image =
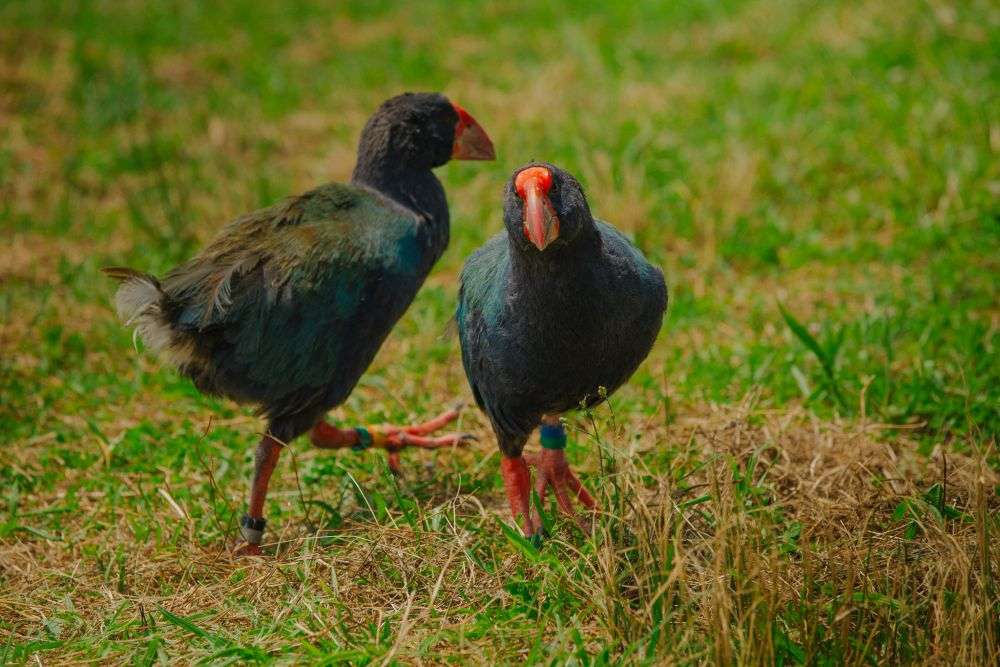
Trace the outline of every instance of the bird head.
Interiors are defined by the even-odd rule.
[[[386,100],[366,124],[361,136],[359,152],[372,151],[390,155],[401,164],[417,168],[431,168],[443,165],[452,159],[469,160],[492,160],[495,156],[493,145],[487,134],[474,118],[460,106],[439,93],[406,93]]]
[[[569,245],[583,230],[593,226],[593,221],[586,198],[578,181],[567,172],[549,163],[532,163],[516,169],[506,187],[504,217],[509,236],[517,244],[524,248],[543,252],[548,249]]]

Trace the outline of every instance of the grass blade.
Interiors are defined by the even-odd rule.
[[[203,629],[189,619],[172,613],[160,606],[157,606],[163,618],[168,622],[207,641],[213,645],[220,648],[229,646],[230,642]]]

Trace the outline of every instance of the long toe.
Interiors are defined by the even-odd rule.
[[[558,506],[564,513],[569,515],[576,519],[576,511],[571,501],[570,490],[564,478],[559,478],[552,481],[552,487],[555,494]]]
[[[401,446],[413,446],[428,449],[432,449],[467,445],[476,439],[474,435],[463,433],[456,433],[433,437],[428,437],[405,432],[398,433],[398,441]]]
[[[581,504],[591,511],[596,511],[597,507],[596,503],[591,495],[586,488],[582,484],[571,469],[568,469],[568,473],[566,482],[570,489],[574,493]]]
[[[538,493],[540,503],[544,506],[549,489],[553,490],[559,510],[575,522],[584,531],[585,526],[579,514],[573,504],[572,499],[576,494],[565,476],[554,477],[538,471],[534,490]]]
[[[403,430],[409,434],[418,435],[426,435],[442,428],[457,419],[460,413],[458,409],[451,409],[426,422],[419,424],[407,427]]]

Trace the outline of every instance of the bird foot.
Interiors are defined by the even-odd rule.
[[[563,450],[543,449],[540,453],[501,459],[501,467],[506,491],[515,520],[519,521],[526,537],[537,537],[543,533],[543,525],[530,505],[530,493],[532,486],[530,478],[529,466],[535,468],[536,473],[533,487],[543,507],[549,490],[553,492],[560,510],[571,518],[586,533],[587,527],[577,513],[572,500],[574,498],[589,511],[596,511],[596,503],[568,465]]]
[[[336,428],[324,421],[320,421],[309,434],[314,445],[321,448],[336,448],[349,447],[359,450],[375,447],[386,450],[390,470],[397,475],[402,475],[399,452],[408,447],[417,447],[425,449],[433,449],[466,445],[478,439],[470,433],[453,433],[436,436],[429,435],[456,420],[460,411],[456,408],[447,411],[428,421],[416,425],[404,426],[385,425],[369,426],[346,430]]]
[[[543,508],[548,491],[551,489],[556,498],[557,504],[561,511],[572,518],[580,528],[586,531],[586,527],[577,513],[572,501],[574,497],[585,508],[590,511],[596,510],[596,503],[569,466],[562,449],[543,449],[538,453],[524,456],[526,463],[535,469],[536,475],[534,486]]]

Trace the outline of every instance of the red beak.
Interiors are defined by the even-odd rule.
[[[552,183],[551,173],[543,167],[529,167],[518,174],[515,180],[515,189],[524,201],[524,234],[541,252],[559,236],[560,222],[547,195]]]
[[[487,134],[474,118],[458,105],[452,103],[459,117],[456,127],[453,148],[452,159],[465,160],[492,160],[496,157],[493,145]]]

